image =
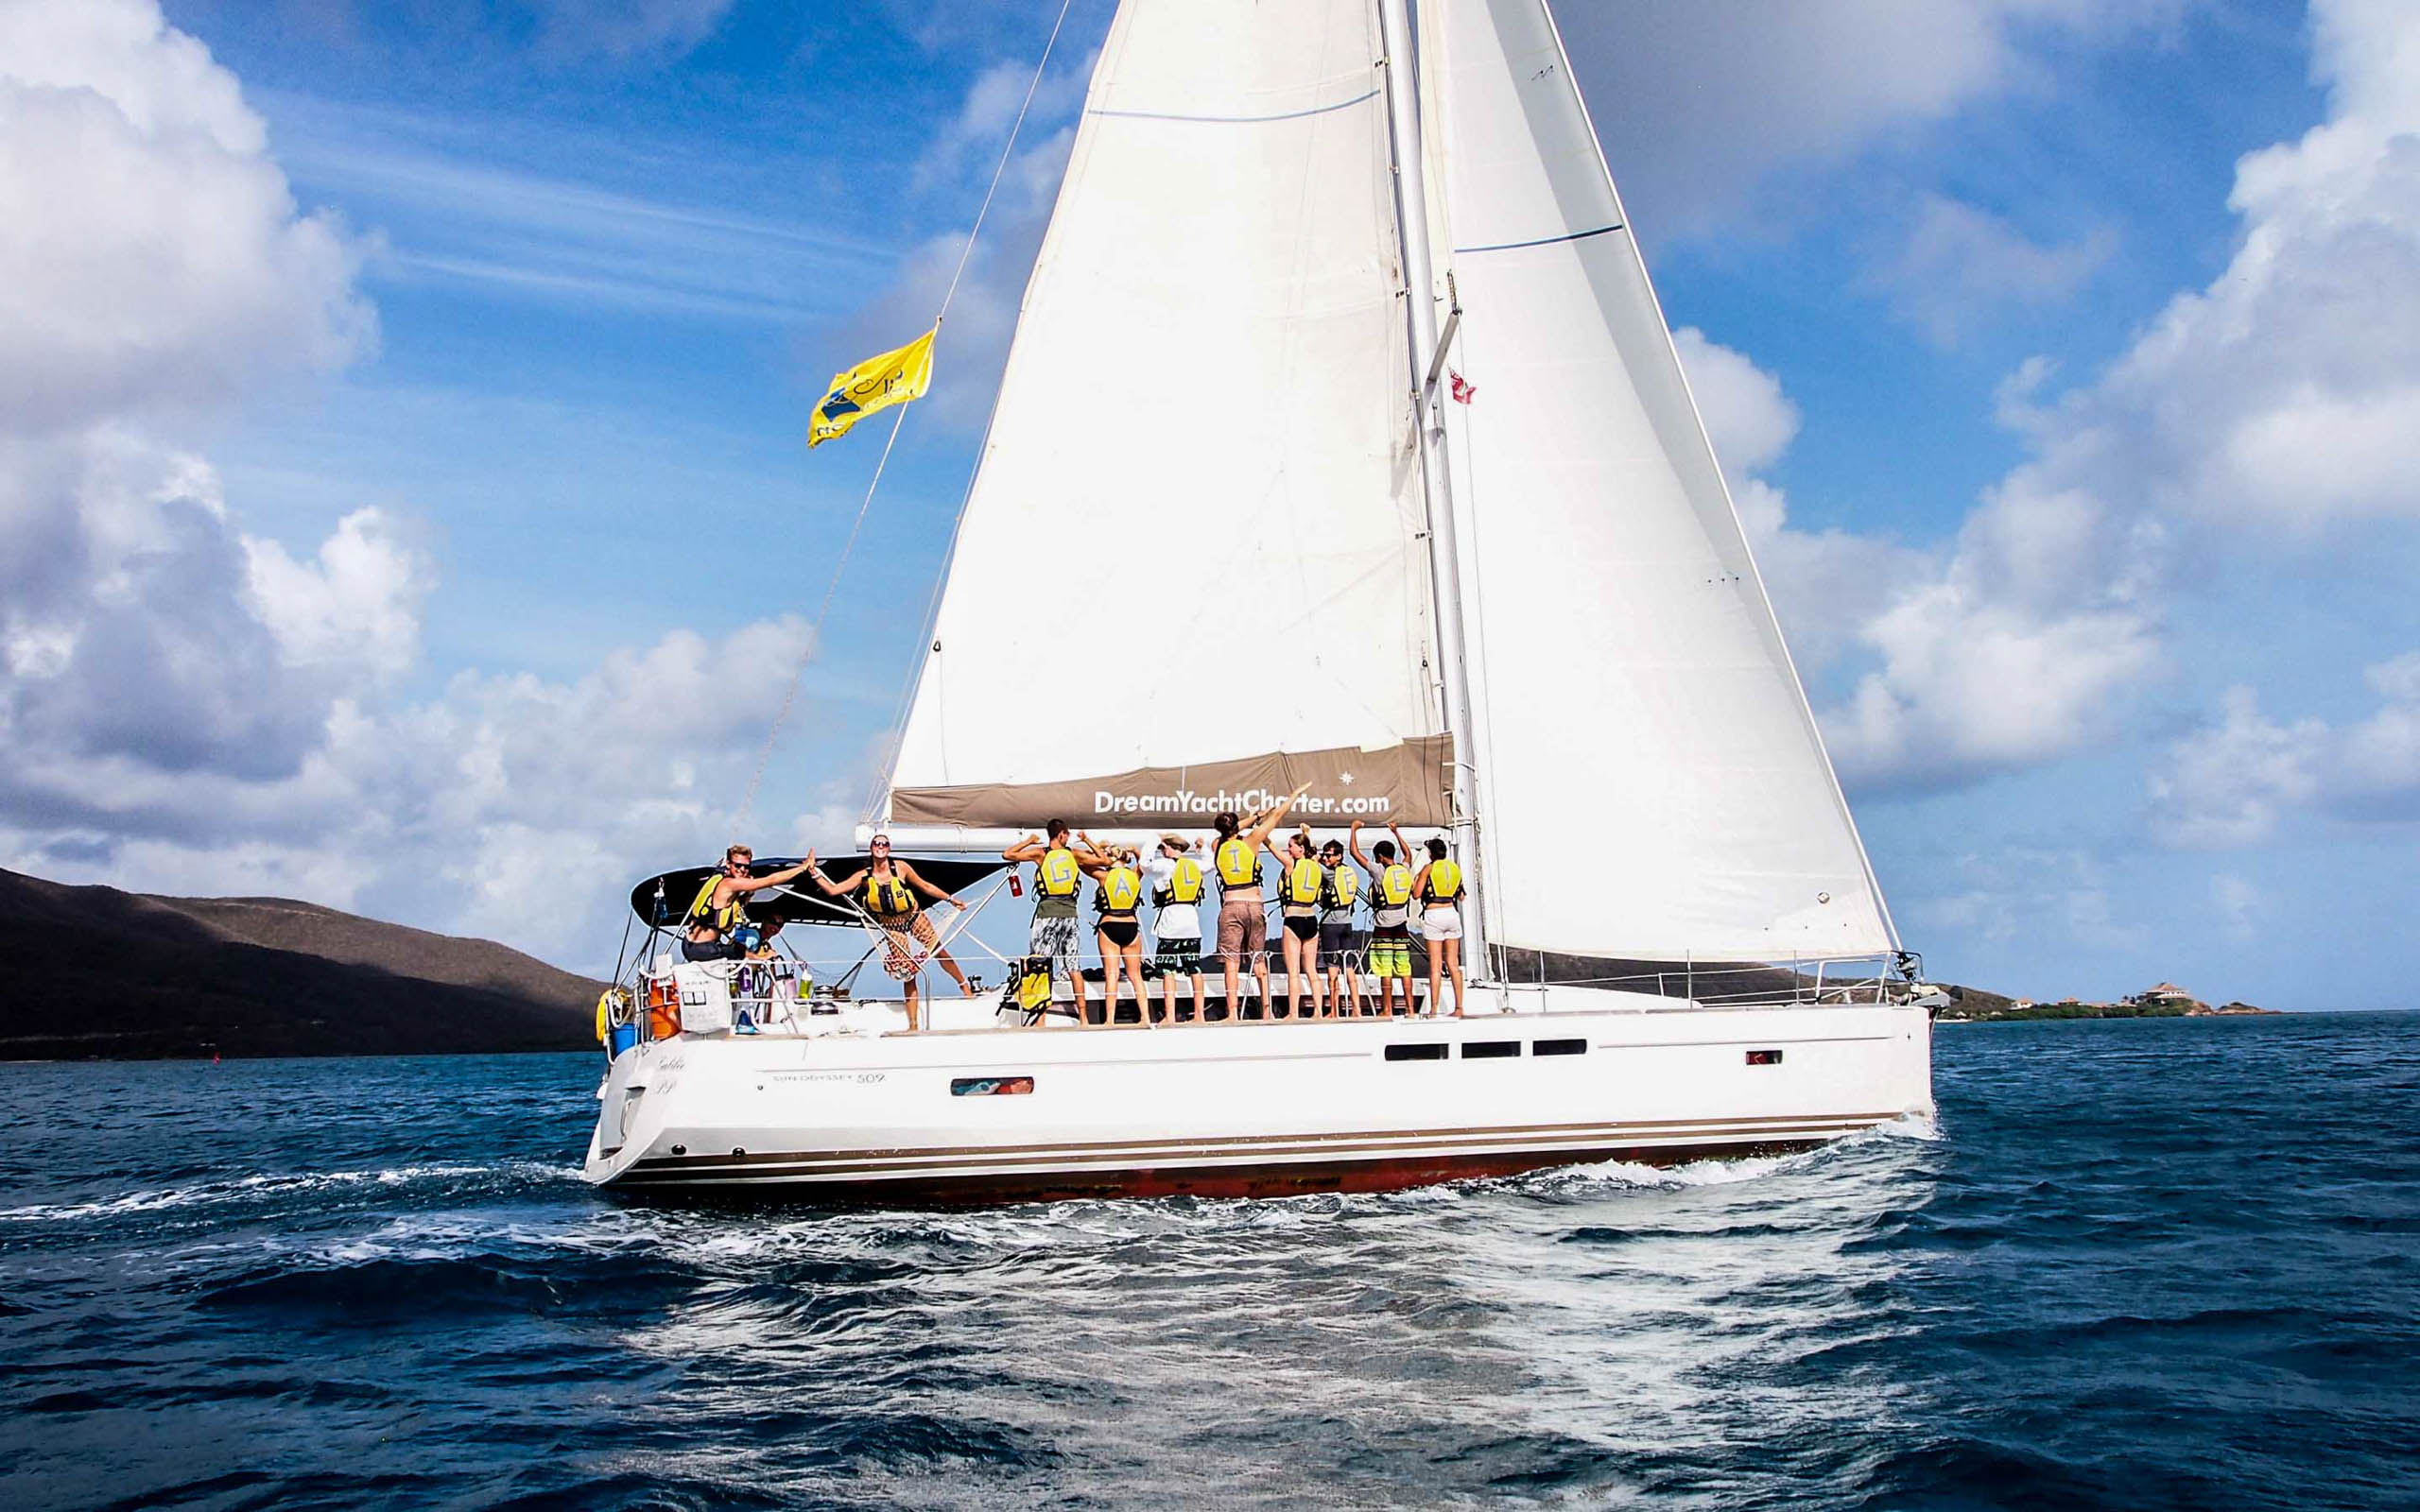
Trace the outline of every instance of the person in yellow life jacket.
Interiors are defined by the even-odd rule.
[[[1109,859],[1080,835],[1071,835],[1065,820],[1053,818],[1043,834],[1031,834],[1002,850],[1003,858],[1012,863],[1031,862],[1036,866],[1035,906],[1028,937],[1028,957],[1046,960],[1052,979],[1069,983],[1078,1022],[1086,1022],[1086,987],[1080,969],[1078,942],[1080,900],[1083,876],[1106,870]]]
[[[1099,874],[1096,900],[1098,942],[1103,968],[1107,1001],[1103,1024],[1116,1026],[1121,980],[1132,985],[1140,1026],[1152,1027],[1150,1001],[1143,975],[1140,908],[1145,887],[1137,850],[1120,846],[1110,849],[1111,863]]]
[[[852,900],[885,936],[885,971],[902,984],[910,1031],[921,1028],[919,1006],[921,971],[927,961],[937,959],[963,995],[973,995],[967,977],[940,941],[935,926],[918,901],[917,894],[963,911],[963,901],[924,879],[909,862],[893,857],[889,837],[877,834],[869,842],[869,865],[836,882],[821,871],[811,850],[806,859],[815,884],[828,896]]]
[[[1195,1022],[1202,1022],[1207,1004],[1202,971],[1201,908],[1209,883],[1202,863],[1191,854],[1192,842],[1173,833],[1161,834],[1156,854],[1146,863],[1145,879],[1154,909],[1154,952],[1150,966],[1162,983],[1162,1010],[1168,1022],[1176,1022],[1176,986],[1180,977],[1190,976],[1188,1005]]]
[[[1400,986],[1403,1014],[1412,1012],[1409,916],[1415,893],[1413,869],[1400,858],[1409,851],[1397,830],[1395,842],[1381,840],[1374,846],[1374,861],[1363,853],[1357,839],[1361,824],[1356,820],[1349,836],[1349,850],[1353,861],[1368,873],[1373,925],[1366,954],[1371,972],[1378,981],[1380,1012],[1392,1017]]]
[[[1340,1016],[1357,1017],[1361,1012],[1357,964],[1353,947],[1360,888],[1358,873],[1346,863],[1343,845],[1331,838],[1321,847],[1318,859],[1323,874],[1318,951],[1325,974],[1326,1000],[1331,1009]]]
[[[1315,856],[1307,831],[1299,831],[1287,840],[1280,892],[1283,954],[1288,982],[1289,1013],[1295,1020],[1305,1017],[1306,988],[1309,1006],[1321,1017],[1327,1017],[1327,1002],[1318,972],[1322,900],[1325,891],[1326,874]]]
[[[1454,989],[1454,1017],[1464,1017],[1465,976],[1461,955],[1462,929],[1460,908],[1466,887],[1460,865],[1448,856],[1448,846],[1442,837],[1431,837],[1426,843],[1429,860],[1420,867],[1413,883],[1422,906],[1420,923],[1428,956],[1428,1013],[1435,1017],[1441,998],[1441,975],[1449,974]]]
[[[807,862],[760,877],[752,876],[752,848],[743,844],[728,846],[721,867],[702,884],[683,919],[683,955],[691,961],[746,958],[751,953],[761,951],[779,927],[760,928],[748,918],[743,902],[751,893],[788,884],[809,869]]]
[[[1270,1000],[1266,904],[1261,889],[1259,854],[1272,830],[1308,788],[1307,782],[1265,813],[1256,812],[1240,819],[1231,811],[1215,816],[1217,836],[1212,857],[1222,887],[1216,943],[1223,967],[1225,1012],[1231,1022],[1242,1017],[1239,990],[1240,969],[1249,956],[1265,1017]]]

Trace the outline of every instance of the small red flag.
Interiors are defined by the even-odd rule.
[[[1477,391],[1476,386],[1469,383],[1458,372],[1449,369],[1450,385],[1450,396],[1454,401],[1467,405],[1473,402]]]

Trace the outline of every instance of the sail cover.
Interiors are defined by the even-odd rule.
[[[1425,127],[1449,266],[1465,313],[1452,361],[1478,390],[1472,404],[1445,405],[1461,535],[1491,943],[1518,950],[1656,958],[1843,956],[1893,949],[1888,918],[1772,614],[1550,19],[1540,0],[1424,0]]]
[[[1433,637],[1416,455],[1409,450],[1409,359],[1373,0],[1128,0],[1103,45],[1051,223],[1036,265],[891,775],[887,817],[895,827],[1022,828],[1053,818],[1139,827],[1190,823],[1313,782],[1305,818],[1442,823],[1447,750],[1427,655]]]

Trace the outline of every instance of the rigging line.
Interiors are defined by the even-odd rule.
[[[978,213],[970,230],[956,270],[942,303],[942,315],[945,313],[968,264],[986,214],[999,184],[1073,0],[1063,0],[1011,129]]]
[[[907,405],[897,405],[897,414],[813,622],[807,639],[786,686],[781,705],[769,730],[733,824],[735,833],[744,831],[778,738],[793,708],[808,662],[820,645],[824,622],[904,422]],[[1073,1],[1063,0],[1003,147],[955,269],[932,323],[936,332],[942,323],[971,259],[971,255]]]
[[[969,232],[935,323],[938,329],[966,268],[982,225],[1073,0],[1063,0],[995,167],[992,181]],[[921,662],[938,621],[938,612],[965,514],[983,458],[990,451],[991,428],[988,419],[975,472],[971,472],[953,519],[942,566],[929,597],[917,653]],[[916,679],[912,666],[894,715],[889,747],[883,758],[885,775],[897,758],[913,708]],[[885,776],[878,775],[867,794],[860,819],[870,824],[877,821]]]

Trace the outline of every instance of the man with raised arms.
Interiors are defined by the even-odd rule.
[[[1401,858],[1410,852],[1398,829],[1390,825],[1395,840],[1375,842],[1374,862],[1357,844],[1362,822],[1355,820],[1348,838],[1351,858],[1369,874],[1373,924],[1368,949],[1369,969],[1378,981],[1381,1013],[1392,1017],[1397,986],[1401,988],[1405,1016],[1412,1012],[1409,919],[1414,888],[1414,872]]]
[[[1111,860],[1080,835],[1072,838],[1064,819],[1048,820],[1045,834],[1030,834],[1002,851],[1005,861],[1036,863],[1036,901],[1029,932],[1028,957],[1046,960],[1052,978],[1070,982],[1078,1024],[1086,1022],[1086,990],[1078,951],[1080,899],[1082,876],[1106,871]]]

